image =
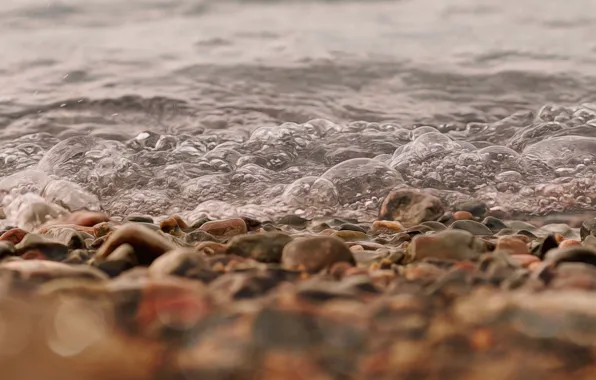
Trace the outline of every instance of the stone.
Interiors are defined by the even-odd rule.
[[[92,227],[97,224],[104,222],[108,222],[110,219],[105,213],[92,211],[87,211],[79,210],[66,215],[57,220],[57,222],[67,224],[72,224],[81,226]]]
[[[70,265],[62,263],[44,260],[23,260],[17,261],[4,262],[0,264],[0,270],[7,270],[19,273],[24,280],[37,279],[46,280],[61,278],[81,278],[93,280],[104,280],[108,277],[100,271],[87,265]]]
[[[355,231],[359,232],[366,233],[366,230],[363,228],[359,226],[354,224],[344,223],[345,224],[341,224],[338,229],[340,231]]]
[[[299,227],[303,227],[307,224],[308,220],[299,216],[292,214],[290,214],[285,216],[278,220],[278,224]]]
[[[442,216],[445,210],[443,205],[439,198],[414,189],[398,189],[392,191],[386,196],[381,205],[379,212],[378,219],[398,221],[407,226],[415,225],[425,221],[431,221],[436,220]]]
[[[474,217],[481,218],[485,217],[488,213],[489,209],[485,203],[481,201],[477,200],[471,200],[469,201],[463,202],[455,205],[454,208],[457,212],[454,215],[458,212],[464,212],[468,213]],[[459,221],[460,219],[455,218]]]
[[[571,262],[578,263],[583,263],[596,266],[596,249],[580,246],[572,246],[565,248],[559,248],[550,250],[546,255],[544,259],[545,262],[553,264],[557,266],[563,263],[567,263]]]
[[[156,277],[161,277],[170,275],[179,276],[184,276],[190,269],[208,269],[209,265],[203,255],[198,251],[191,249],[177,249],[172,251],[167,252],[156,259],[153,262],[149,267],[149,275]]]
[[[596,249],[596,236],[592,235],[588,235],[590,236],[586,236],[582,242],[582,245],[588,247]]]
[[[540,259],[535,256],[528,254],[511,254],[510,257],[513,260],[521,266],[525,268],[529,267],[531,263],[540,262]]]
[[[554,235],[549,235],[541,241],[537,246],[532,249],[532,254],[543,260],[545,256],[549,251],[558,247],[558,243]]]
[[[505,223],[501,220],[497,218],[492,216],[488,216],[482,221],[482,225],[483,224],[489,228],[493,233],[497,233],[502,230],[506,228],[508,228]]]
[[[437,232],[442,231],[447,229],[447,228],[444,224],[437,221],[425,221],[427,222],[422,222],[420,225],[428,227]]]
[[[371,227],[371,234],[391,234],[401,232],[405,229],[402,224],[396,221],[376,220],[378,221],[374,221]]]
[[[226,253],[244,257],[251,258],[257,261],[267,263],[281,263],[283,249],[292,239],[288,234],[277,232],[271,232],[269,233],[264,233],[236,236],[230,240]]]
[[[33,234],[28,234],[20,243],[16,245],[17,254],[25,259],[38,259],[56,261],[61,261],[66,259],[68,254],[68,246],[57,241],[51,240],[39,235]]]
[[[137,222],[144,223],[153,224],[154,222],[153,218],[149,216],[141,215],[129,215],[123,219],[123,223]]]
[[[28,233],[28,232],[23,230],[19,228],[13,228],[3,233],[0,237],[0,241],[8,241],[15,245],[19,243]]]
[[[471,220],[457,220],[452,223],[449,227],[449,229],[458,230],[462,230],[467,231],[474,235],[478,235],[485,236],[493,235],[493,233],[488,227],[481,223]]]
[[[160,222],[160,228],[162,232],[176,236],[181,236],[183,232],[182,233],[183,228],[179,225],[179,218],[174,217],[170,217]],[[183,222],[181,223],[185,226],[187,225]]]
[[[453,218],[455,221],[466,220],[471,220],[474,218],[473,214],[467,211],[458,211],[454,213],[453,214]]]
[[[462,230],[446,230],[433,235],[419,235],[414,238],[407,248],[408,252],[415,261],[420,261],[426,258],[451,259],[454,260],[468,260],[477,258],[487,250],[485,242],[466,231]]]
[[[217,241],[217,238],[209,233],[205,231],[198,229],[191,232],[186,233],[184,237],[185,242],[192,244],[200,242],[209,241]]]
[[[368,235],[366,233],[358,231],[347,230],[343,230],[341,231],[337,231],[332,234],[332,236],[334,236],[346,242],[351,241],[355,241],[366,240],[368,239]]]
[[[509,236],[503,236],[498,239],[496,246],[496,250],[508,252],[511,255],[529,255],[529,250],[527,244],[520,239]]]
[[[559,243],[559,248],[564,248],[572,246],[580,246],[582,245],[580,241],[579,240],[569,239],[565,239]]]
[[[228,245],[223,244],[215,242],[202,242],[195,245],[197,251],[203,252],[204,253],[209,256],[211,256],[225,253],[228,247]]]
[[[106,260],[111,253],[122,244],[129,244],[134,248],[139,264],[144,266],[148,266],[158,257],[164,253],[175,249],[175,246],[158,233],[154,232],[140,224],[136,223],[130,223],[122,226],[110,234],[98,251],[95,258],[98,261]]]
[[[133,246],[125,243],[118,246],[106,259],[106,261],[126,261],[130,263],[132,267],[139,265],[139,261],[138,260]]]
[[[246,272],[242,273],[227,273],[220,276],[209,284],[209,289],[218,301],[226,301],[255,298],[266,295],[271,290],[280,283],[275,279],[262,273],[255,273]]]
[[[595,218],[584,221],[581,225],[580,230],[580,237],[582,241],[589,235],[596,236],[596,218]]]
[[[301,268],[308,272],[318,272],[333,265],[338,262],[347,262],[353,265],[356,264],[354,257],[346,245],[338,238],[326,236],[313,237],[296,239],[289,243],[285,246],[282,255],[282,264],[285,268],[296,269]]]
[[[207,232],[215,236],[230,237],[247,233],[247,228],[246,224],[242,218],[238,218],[224,220],[212,221],[204,223],[199,229]]]
[[[16,255],[16,249],[13,243],[9,241],[0,241],[0,259],[3,259],[7,257],[14,256]]]

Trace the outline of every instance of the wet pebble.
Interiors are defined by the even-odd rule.
[[[414,189],[399,189],[391,192],[384,198],[379,211],[379,220],[387,220],[398,221],[407,226],[415,225],[425,221],[430,221],[437,220],[444,212],[444,207],[441,201],[436,197]]]
[[[207,222],[201,225],[200,230],[207,232],[212,235],[220,237],[230,237],[247,233],[247,228],[246,224],[244,220],[240,218],[234,218],[236,219],[231,219]]]
[[[317,272],[329,267],[338,262],[346,262],[355,265],[356,263],[352,254],[346,245],[340,240],[334,237],[311,237],[309,238],[295,239],[284,247],[282,255],[282,263],[286,268],[297,269],[302,269],[308,272]]]
[[[408,247],[408,250],[414,260],[419,261],[428,258],[450,259],[457,260],[467,260],[476,258],[486,251],[486,243],[465,230],[448,230],[432,235],[420,235],[415,237]]]
[[[269,263],[281,263],[283,249],[292,239],[288,234],[277,232],[271,232],[269,233],[263,233],[237,236],[231,239],[226,252],[230,254],[251,258],[260,262]]]
[[[469,232],[474,235],[478,235],[489,236],[493,234],[491,230],[486,226],[481,223],[471,220],[457,220],[449,226],[449,229],[458,230],[463,230]]]

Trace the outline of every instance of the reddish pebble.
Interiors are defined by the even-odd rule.
[[[21,255],[21,258],[25,260],[46,260],[47,258],[40,250],[34,249],[36,250],[30,250]]]
[[[570,239],[566,239],[568,240],[564,240],[559,244],[559,248],[563,248],[573,246],[581,246],[581,242],[576,240]]]
[[[84,211],[77,211],[72,213],[65,216],[59,220],[60,223],[73,224],[80,226],[91,227],[99,223],[106,222],[110,220],[108,216],[102,212]]]
[[[458,211],[453,214],[454,221],[455,220],[471,220],[473,219],[473,215],[470,212],[466,211]]]
[[[540,259],[538,257],[528,254],[513,254],[509,257],[521,265],[523,267],[529,267],[531,264],[536,263],[540,263]]]
[[[508,236],[505,236],[498,239],[496,246],[496,250],[509,252],[512,255],[529,255],[529,250],[527,246],[524,242],[517,238]]]
[[[207,232],[213,235],[218,236],[222,236],[229,237],[247,233],[247,228],[246,224],[244,220],[240,218],[234,218],[225,220],[213,221],[204,223],[199,229]]]
[[[372,223],[371,229],[371,233],[375,234],[388,233],[395,233],[400,232],[404,230],[404,228],[402,224],[396,221],[384,221],[378,220]]]
[[[13,243],[15,245],[19,243],[28,233],[28,232],[18,228],[14,228],[7,231],[3,234],[0,237],[0,241],[9,241]]]

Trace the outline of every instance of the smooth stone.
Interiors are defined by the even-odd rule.
[[[220,301],[228,301],[254,298],[266,295],[271,290],[277,286],[278,281],[274,278],[261,273],[237,273],[232,272],[221,275],[209,284],[209,291]]]
[[[48,230],[43,236],[50,239],[61,243],[67,245],[71,249],[77,249],[86,248],[85,239],[93,238],[94,236],[90,234],[84,232],[80,232],[74,229],[66,227],[56,227]]]
[[[254,231],[258,229],[262,226],[262,223],[260,221],[249,217],[244,216],[240,218],[245,222],[248,231]]]
[[[354,258],[358,264],[365,265],[367,266],[387,256],[386,255],[375,251],[366,250],[362,249],[364,250],[351,251]]]
[[[130,260],[111,260],[107,261],[103,261],[96,264],[95,267],[111,278],[116,278],[128,271],[134,268],[134,266]]]
[[[191,222],[188,228],[189,231],[198,229],[199,228],[204,224],[210,221],[210,219],[206,218],[200,218]]]
[[[365,229],[357,225],[351,224],[346,223],[339,226],[338,230],[341,231],[355,231],[364,233],[368,232]]]
[[[494,234],[494,236],[509,236],[518,234],[518,231],[508,228],[503,228]],[[536,237],[534,236],[524,235],[522,236],[531,237]]]
[[[90,256],[88,251],[84,249],[76,249],[68,253],[67,258],[62,262],[69,264],[82,264],[86,263]]]
[[[583,240],[582,245],[588,247],[596,249],[596,236],[592,235],[587,235]]]
[[[436,220],[442,216],[444,212],[444,207],[440,199],[432,195],[413,189],[400,189],[391,191],[384,199],[379,210],[378,220],[391,220],[398,221],[407,226],[415,225],[425,221],[429,221]]]
[[[68,253],[68,249],[67,245],[61,243],[35,234],[28,234],[20,243],[16,245],[17,255],[27,259],[35,258],[53,261],[61,261],[67,258]]]
[[[217,238],[209,233],[205,231],[198,229],[193,231],[186,234],[184,238],[185,242],[192,244],[200,242],[209,241],[217,241]]]
[[[111,219],[104,213],[100,212],[89,211],[79,210],[66,215],[59,219],[59,223],[72,224],[81,226],[92,227],[98,223],[107,222]]]
[[[489,228],[493,233],[497,233],[504,229],[508,228],[506,224],[501,220],[497,218],[492,216],[488,216],[482,221],[482,225],[483,224]],[[513,231],[513,229],[510,230]]]
[[[378,220],[373,222],[370,230],[372,234],[391,234],[401,232],[405,229],[402,224],[396,221],[382,221]]]
[[[239,218],[233,218],[235,219],[230,219],[214,221],[207,222],[202,225],[199,229],[207,232],[215,236],[230,237],[247,233],[247,228],[246,224],[243,219]]]
[[[133,246],[125,243],[119,246],[107,257],[105,261],[127,261],[133,266],[139,265],[139,263]]]
[[[585,221],[581,224],[580,231],[580,236],[581,240],[583,240],[588,236],[596,236],[596,218],[592,219],[590,219]]]
[[[415,261],[420,261],[426,258],[433,258],[459,260],[466,260],[473,259],[478,257],[487,250],[486,243],[482,240],[476,237],[467,231],[454,229],[443,231],[433,235],[419,235],[414,238],[407,248],[408,252]]]
[[[474,216],[473,214],[467,211],[458,211],[454,213],[453,214],[453,218],[455,221],[466,220],[473,220]]]
[[[512,255],[529,255],[529,250],[527,244],[520,239],[509,236],[503,236],[498,239],[495,250],[503,251],[507,252]]]
[[[315,237],[296,239],[289,243],[285,246],[282,255],[282,265],[286,268],[294,269],[301,268],[309,272],[318,272],[338,262],[347,262],[353,265],[356,264],[354,257],[344,242],[337,238],[324,236]]]
[[[186,272],[192,269],[208,269],[209,265],[203,255],[198,251],[191,249],[178,249],[167,252],[156,259],[153,262],[149,267],[149,273],[151,276],[160,277],[171,275],[178,276],[184,276]]]
[[[540,259],[535,256],[528,254],[511,254],[510,257],[513,260],[521,266],[525,268],[529,267],[532,263],[536,262],[540,262]]]
[[[293,214],[289,214],[279,219],[277,223],[281,225],[295,226],[300,227],[304,226],[307,224],[308,220],[299,216]]]
[[[19,243],[28,233],[28,232],[23,230],[19,228],[13,228],[3,233],[0,237],[0,241],[8,241],[15,245]]]
[[[541,259],[544,259],[547,252],[558,247],[558,242],[554,235],[548,235],[547,237],[541,240],[539,244],[532,249],[532,254],[533,254]]]
[[[454,210],[462,212],[467,212],[474,217],[481,218],[487,215],[489,210],[487,206],[484,202],[477,200],[471,200],[469,201],[463,202],[455,205]]]
[[[15,261],[4,262],[0,264],[0,270],[8,270],[20,273],[24,280],[38,278],[44,280],[69,277],[90,279],[95,280],[104,280],[108,277],[100,271],[88,265],[70,265],[62,263],[44,260],[21,260]]]
[[[264,233],[236,236],[229,241],[229,247],[227,248],[226,253],[244,257],[251,258],[257,261],[267,263],[281,263],[283,249],[288,243],[292,241],[292,237],[284,233],[276,232],[269,233]]]
[[[457,230],[462,230],[467,231],[474,235],[492,235],[493,233],[488,227],[478,222],[471,220],[457,220],[450,225],[448,229]]]
[[[559,234],[564,237],[570,239],[580,239],[580,235],[566,224],[550,224],[542,226],[539,230],[543,231],[547,234]]]
[[[596,266],[596,250],[587,247],[577,246],[574,246],[566,248],[559,248],[551,250],[547,253],[544,260],[549,263],[552,263],[556,266],[562,263],[576,262],[583,263],[591,265]]]
[[[170,217],[160,222],[159,226],[161,231],[167,234],[170,234],[176,236],[181,236],[184,228],[179,224],[180,218]],[[185,227],[187,227],[183,221],[182,224]]]
[[[366,233],[357,231],[347,230],[343,230],[341,231],[337,231],[332,234],[332,236],[334,236],[346,242],[349,241],[353,241],[364,240],[368,239],[368,235]]]
[[[565,248],[573,246],[581,246],[582,244],[579,240],[567,239],[566,239],[559,243],[559,248]]]
[[[430,228],[432,229],[432,230],[437,232],[442,231],[447,229],[447,225],[446,227],[444,224],[437,221],[426,221],[419,224]]]
[[[114,225],[108,222],[103,222],[97,224],[93,226],[94,233],[93,234],[96,238],[104,236],[115,230]]]
[[[212,242],[208,241],[206,242],[201,242],[195,245],[196,250],[204,253],[209,256],[217,255],[225,253],[229,245],[222,244],[217,242]]]
[[[154,220],[152,217],[143,215],[129,215],[123,219],[123,223],[130,223],[132,222],[137,223],[141,223],[154,224]]]
[[[115,231],[111,233],[107,239],[97,252],[95,259],[98,261],[106,260],[111,253],[122,244],[129,244],[134,248],[139,264],[144,266],[148,266],[158,257],[164,253],[175,249],[174,244],[170,242],[159,233],[153,231],[138,223],[130,223],[122,226]]]

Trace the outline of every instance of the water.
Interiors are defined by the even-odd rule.
[[[144,213],[158,216],[175,213],[186,217],[243,215],[269,219],[290,213],[306,216],[337,215],[374,219],[380,200],[391,187],[407,186],[435,189],[436,194],[450,201],[477,198],[511,213],[532,215],[593,210],[596,194],[596,2],[590,1],[527,0],[513,4],[495,0],[312,1],[90,0],[6,0],[0,3],[0,198],[7,217],[3,224],[19,223],[30,204],[46,200],[57,209],[102,209],[113,215]]]

